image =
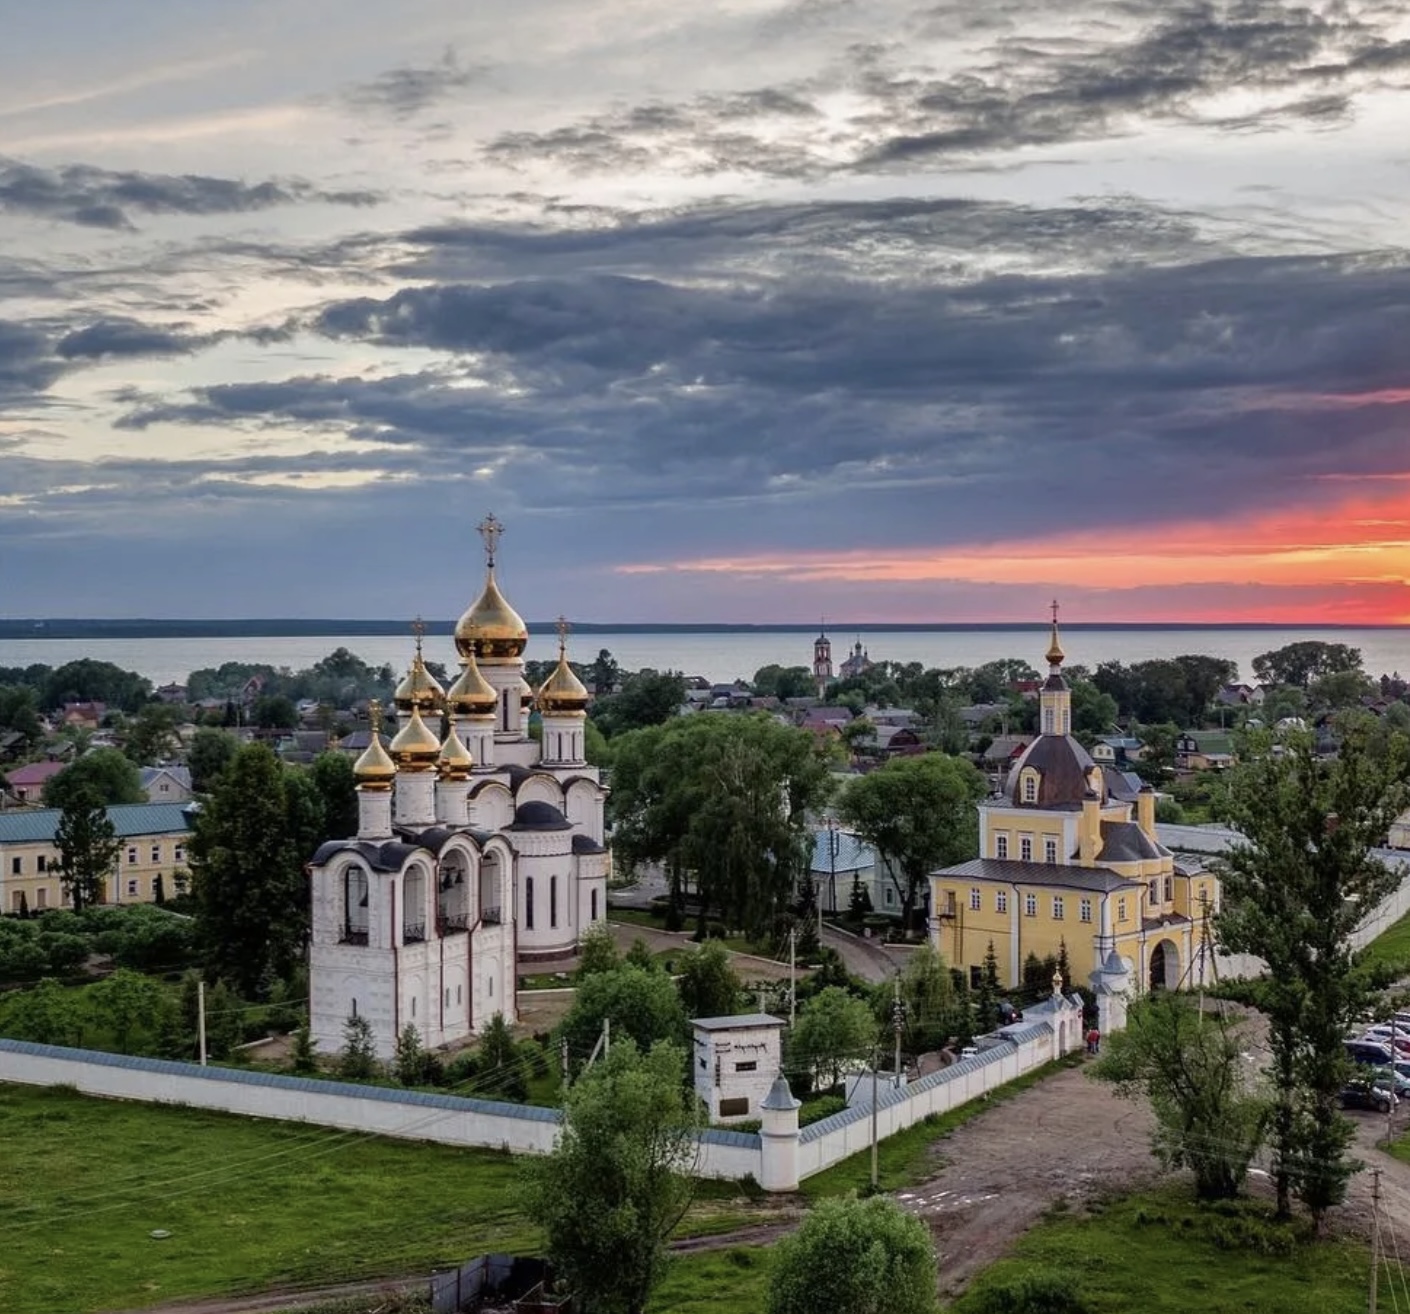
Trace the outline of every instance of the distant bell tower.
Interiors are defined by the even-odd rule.
[[[827,685],[834,679],[833,671],[830,640],[825,633],[825,621],[820,623],[820,632],[814,643],[813,672],[817,686],[817,695],[819,699],[824,698]]]

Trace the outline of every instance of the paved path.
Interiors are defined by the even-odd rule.
[[[860,938],[825,924],[820,936],[820,943],[837,951],[848,971],[864,980],[872,982],[890,981],[903,964],[878,941]]]

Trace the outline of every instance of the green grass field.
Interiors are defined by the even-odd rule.
[[[7,1314],[79,1314],[91,1310],[134,1308],[192,1295],[213,1295],[274,1285],[320,1285],[358,1277],[420,1273],[494,1249],[534,1254],[538,1236],[517,1208],[518,1164],[504,1154],[374,1138],[304,1125],[83,1097],[69,1090],[0,1086],[0,1310]],[[717,1233],[757,1221],[757,1209],[722,1182],[703,1194],[680,1233]],[[171,1233],[165,1240],[149,1236],[157,1228]]]
[[[1373,964],[1397,968],[1403,971],[1410,971],[1410,915],[1391,925],[1366,948],[1363,961]]]
[[[1070,1275],[1086,1314],[1186,1314],[1195,1309],[1205,1314],[1358,1314],[1366,1309],[1370,1259],[1365,1248],[1347,1241],[1312,1241],[1301,1226],[1287,1232],[1269,1223],[1267,1206],[1245,1201],[1223,1210],[1196,1207],[1182,1188],[1172,1188],[1122,1200],[1086,1217],[1051,1217],[1020,1240],[1011,1255],[987,1269],[952,1307],[954,1314],[984,1314],[1016,1307],[1002,1302],[1001,1291],[1038,1275]]]

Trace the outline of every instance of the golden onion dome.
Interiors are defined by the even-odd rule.
[[[534,695],[534,691],[527,681],[521,677],[519,681],[519,691],[521,707],[527,709],[533,705]]]
[[[417,651],[408,672],[396,689],[394,695],[394,702],[400,713],[408,713],[414,706],[425,714],[440,710],[445,696],[444,690],[425,665],[418,640]]]
[[[537,692],[537,705],[540,713],[548,715],[583,714],[590,700],[589,692],[574,672],[568,662],[565,647],[561,644],[558,664]]]
[[[360,787],[373,791],[389,790],[396,774],[396,765],[383,745],[380,734],[380,705],[374,700],[370,706],[372,721],[371,739],[367,747],[357,760],[353,768],[355,777]]]
[[[473,655],[482,661],[503,662],[520,658],[527,646],[528,635],[525,623],[500,592],[492,565],[488,568],[485,586],[479,599],[462,615],[455,628],[455,644],[461,656]]]
[[[432,770],[440,751],[440,743],[436,736],[425,723],[418,707],[412,706],[408,720],[393,739],[390,746],[391,755],[398,769],[415,772]]]
[[[471,652],[461,661],[462,671],[446,695],[447,705],[452,716],[493,716],[497,705],[498,695],[479,670],[472,648]]]
[[[1055,600],[1052,604],[1052,615],[1050,643],[1045,656],[1050,666],[1060,666],[1065,659],[1065,654],[1060,642],[1058,627],[1058,604]]]
[[[466,779],[474,767],[474,760],[469,751],[461,740],[452,724],[446,738],[441,746],[437,766],[438,772],[443,779],[457,781]]]

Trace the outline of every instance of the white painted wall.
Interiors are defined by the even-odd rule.
[[[724,1029],[693,1028],[693,1075],[695,1092],[708,1108],[711,1122],[757,1120],[760,1115],[759,1107],[780,1072],[783,1022],[780,1018],[774,1025]],[[727,1119],[720,1113],[721,1100],[742,1099],[748,1101],[746,1110]]]

